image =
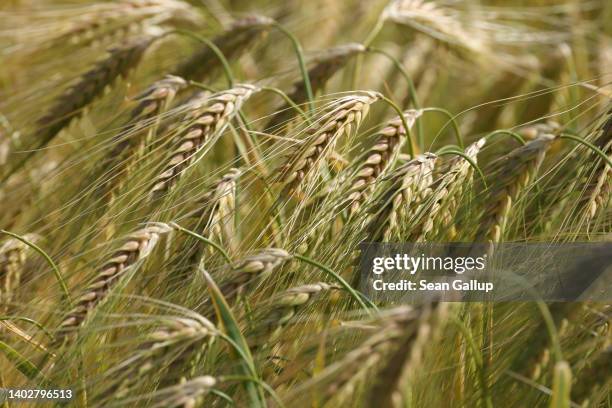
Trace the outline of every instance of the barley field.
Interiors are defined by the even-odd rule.
[[[58,390],[72,394],[65,401],[0,401],[2,407],[29,406],[117,407],[441,407],[612,407],[612,307],[606,302],[430,302],[402,305],[371,301],[360,292],[359,249],[360,242],[564,243],[612,241],[612,2],[604,0],[119,0],[2,0],[0,8],[0,388]]]

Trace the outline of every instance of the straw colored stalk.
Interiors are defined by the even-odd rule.
[[[370,105],[379,100],[379,94],[372,92],[352,95],[341,98],[334,105],[321,119],[322,124],[315,125],[307,129],[308,139],[293,152],[287,161],[278,171],[276,181],[283,183],[285,192],[290,193],[298,190],[307,175],[329,156],[333,150],[338,139],[344,134],[351,135],[354,129],[358,128],[363,118],[367,115]]]
[[[213,39],[213,43],[219,48],[227,60],[236,59],[268,31],[275,21],[267,17],[254,15],[237,20],[228,26],[223,33]],[[208,45],[203,44],[199,50],[194,53],[174,70],[174,75],[190,80],[202,81],[210,76],[216,69],[221,67],[221,63],[218,58]]]
[[[376,142],[364,155],[355,176],[351,182],[351,186],[348,195],[348,199],[350,202],[349,213],[354,214],[358,210],[365,200],[374,190],[376,181],[392,166],[396,159],[402,146],[405,142],[407,137],[407,133],[400,118],[396,117],[387,123],[387,125],[378,133]],[[413,126],[417,118],[421,115],[421,111],[417,110],[407,110],[403,115],[406,122],[409,127]]]
[[[369,242],[383,242],[388,240],[395,234],[400,233],[400,224],[405,220],[410,220],[418,206],[431,192],[431,185],[433,181],[432,175],[437,156],[430,153],[420,155],[398,168],[386,178],[390,180],[390,185],[381,192],[377,197],[373,198],[373,202],[368,210],[371,215],[367,230]]]
[[[514,150],[492,163],[489,173],[491,177],[487,199],[487,205],[482,216],[476,235],[476,241],[492,244],[500,242],[513,205],[537,172],[544,158],[547,151],[555,139],[554,135],[541,135],[529,143]]]
[[[171,188],[175,186],[180,177],[184,175],[187,169],[195,160],[199,152],[214,142],[213,138],[220,135],[241,108],[243,103],[258,89],[252,85],[242,84],[207,99],[204,105],[189,113],[187,119],[192,123],[177,135],[174,148],[165,161],[163,170],[156,178],[151,191],[152,198],[156,198],[169,192]]]
[[[58,341],[66,338],[68,334],[74,333],[83,323],[95,307],[107,298],[110,292],[127,273],[149,255],[158,242],[160,236],[171,231],[171,227],[162,223],[153,223],[125,237],[123,245],[118,248],[102,266],[94,279],[83,292],[81,296],[77,299],[74,307],[61,322],[57,337]]]

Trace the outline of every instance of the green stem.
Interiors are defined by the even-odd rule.
[[[428,111],[441,113],[445,115],[449,118],[450,123],[452,124],[455,135],[457,142],[461,149],[464,149],[464,145],[459,127],[454,117],[450,112],[445,109],[436,107],[432,107],[423,109],[423,113]],[[447,126],[445,125],[441,131]]]
[[[45,381],[46,379],[40,369],[37,367],[29,360],[8,344],[0,340],[0,350],[6,357],[10,361],[14,364],[16,368],[30,380],[35,380],[38,376],[42,376]]]
[[[207,45],[212,51],[220,61],[222,65],[226,79],[227,79],[229,88],[232,88],[234,85],[234,78],[229,64],[223,53],[214,42],[198,34],[188,30],[176,29],[163,34],[166,35],[177,34],[186,36],[201,42]]]
[[[256,378],[248,377],[246,376],[232,375],[230,376],[223,376],[218,378],[222,381],[251,381],[256,383],[266,390],[274,400],[279,407],[284,408],[285,406],[282,401],[271,387],[266,383]]]
[[[579,137],[565,133],[564,133],[559,136],[560,139],[568,139],[584,145],[593,151],[598,155],[605,161],[606,161],[608,166],[612,167],[612,160],[600,149],[591,143]]]
[[[35,244],[28,240],[18,235],[8,231],[4,230],[0,230],[0,232],[10,236],[24,243],[32,248],[42,256],[51,267],[60,286],[63,292],[65,298],[68,302],[72,308],[72,299],[69,292],[68,288],[64,280],[58,267],[46,252],[39,247]]]
[[[375,39],[383,28],[385,20],[379,16],[374,26],[367,36],[363,44],[367,48]],[[355,67],[353,73],[352,84],[354,89],[357,89],[357,81],[360,75],[362,64],[363,66],[363,55],[358,55],[355,62]]]
[[[364,296],[360,294],[354,289],[341,276],[328,267],[308,257],[297,254],[293,254],[294,258],[316,267],[334,277],[340,284],[343,288],[349,292],[366,312],[371,316],[372,316],[370,309],[372,308],[376,310],[376,306],[368,300],[369,307],[365,304],[363,300]]]
[[[229,265],[232,265],[232,261],[227,252],[218,244],[208,239],[197,233],[183,227],[174,222],[169,224],[174,228],[191,236],[211,246],[217,250],[225,259]]]
[[[444,151],[437,153],[438,156],[453,155],[457,155],[461,157],[467,161],[477,172],[482,180],[486,191],[488,188],[484,174],[475,161],[463,152],[458,150],[447,150],[449,151]]]
[[[219,397],[225,401],[231,406],[235,406],[235,404],[231,397],[225,393],[219,390],[215,389],[211,389],[210,392],[210,393]]]
[[[555,325],[554,320],[545,302],[539,300],[536,304],[544,320],[551,340],[551,344],[553,352],[554,357],[556,362],[562,361],[563,359],[561,348],[557,332]]]
[[[419,103],[415,87],[413,81],[397,58],[396,58],[385,50],[379,49],[372,47],[368,47],[367,51],[379,54],[384,56],[388,58],[394,65],[407,82],[409,89],[410,97],[412,101],[413,105],[415,109],[420,109],[420,103]],[[417,121],[417,136],[420,149],[423,150],[424,148],[424,139],[423,126],[421,121]]]
[[[306,113],[285,93],[278,88],[270,87],[261,87],[261,91],[267,91],[272,92],[282,97],[284,101],[300,114],[307,123],[311,125],[310,119]]]
[[[524,146],[526,143],[524,139],[517,133],[509,130],[497,130],[492,132],[485,136],[485,138],[487,141],[492,137],[498,135],[507,135],[512,137]]]
[[[493,406],[489,393],[487,381],[487,375],[480,351],[473,338],[469,330],[462,321],[455,317],[451,317],[450,320],[460,331],[467,342],[474,360],[481,374],[479,378],[481,385],[484,402],[484,405],[488,408],[492,408]]]
[[[296,54],[298,60],[299,66],[303,79],[307,96],[309,103],[309,107],[311,114],[314,110],[314,97],[308,72],[306,67],[302,49],[301,45],[297,39],[292,33],[279,23],[275,23],[274,26],[281,32],[288,37],[292,44]]]
[[[196,81],[190,80],[189,83],[189,85],[195,86],[197,87],[213,93],[219,92],[218,91],[218,90],[210,86]]]
[[[413,144],[411,135],[410,128],[407,123],[403,113],[399,107],[391,100],[383,95],[381,95],[382,100],[391,106],[398,114],[403,126],[406,131],[406,134],[408,138],[408,144],[409,154],[413,159],[415,156]]]

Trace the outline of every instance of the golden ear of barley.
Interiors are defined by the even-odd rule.
[[[276,181],[284,183],[286,191],[290,193],[296,190],[301,184],[311,170],[321,161],[326,159],[333,149],[338,138],[345,133],[350,135],[353,129],[357,128],[363,118],[367,115],[370,105],[379,100],[379,95],[373,92],[369,92],[361,95],[352,95],[342,98],[335,105],[324,117],[323,124],[312,127],[307,130],[309,136],[308,140],[295,151],[288,160],[278,171]]]
[[[365,52],[365,48],[362,44],[356,43],[350,43],[338,47],[334,47],[323,51],[321,55],[314,59],[314,66],[308,70],[308,76],[310,81],[313,94],[325,86],[329,79],[339,70],[344,67],[351,58],[356,55]],[[295,111],[288,104],[284,104],[266,125],[265,128],[272,129],[279,125],[284,123],[290,119],[295,115]],[[289,95],[290,99],[294,102],[299,105],[305,102],[307,96],[303,80],[298,80],[293,85],[293,89]]]
[[[594,182],[589,185],[583,195],[581,200],[580,207],[586,209],[586,217],[587,223],[596,217],[599,210],[603,210],[609,206],[612,195],[610,194],[612,189],[612,178],[610,177],[612,170],[609,165],[599,158],[597,158],[597,163],[592,171]],[[612,160],[612,109],[607,115],[608,117],[601,128],[599,136],[594,140],[594,144],[599,148]]]
[[[207,187],[205,194],[195,199],[195,204],[198,208],[187,215],[190,217],[194,217],[205,221],[207,226],[211,220],[217,218],[216,212],[220,211],[223,215],[234,210],[234,206],[236,183],[237,179],[242,175],[242,170],[235,168],[231,168],[227,173]]]
[[[544,135],[556,135],[563,129],[559,123],[552,121],[548,121],[521,127],[517,131],[523,138],[530,141]]]
[[[101,166],[108,173],[104,176],[110,182],[115,182],[117,189],[121,189],[122,185],[116,178],[120,176],[126,177],[129,172],[130,164],[137,160],[139,155],[142,151],[146,142],[146,137],[141,137],[140,131],[144,131],[151,125],[151,121],[164,110],[174,97],[178,91],[187,86],[186,81],[178,77],[169,75],[161,80],[154,83],[134,99],[139,102],[136,107],[132,110],[128,124],[116,138],[113,148],[106,157]]]
[[[419,0],[392,0],[383,12],[383,19],[402,25],[408,26],[433,38],[452,45],[456,45],[471,51],[480,53],[489,51],[489,38],[483,30],[478,30],[482,25],[468,25],[462,24],[456,13],[433,1]]]
[[[194,200],[198,208],[187,214],[190,220],[191,228],[207,238],[216,237],[222,243],[231,247],[235,237],[232,213],[233,214],[235,210],[236,181],[241,174],[239,169],[232,168],[218,180],[206,188],[206,193]],[[177,252],[176,259],[177,268],[173,273],[180,282],[196,269],[198,265],[202,265],[204,250],[200,242],[193,239],[187,239]],[[192,222],[192,218],[197,221]]]
[[[242,275],[256,275],[263,274],[267,275],[279,267],[284,263],[292,258],[291,254],[284,250],[279,248],[265,248],[244,257],[239,261],[233,265],[232,269],[234,273]]]
[[[0,307],[11,302],[14,292],[20,285],[22,274],[26,261],[28,246],[20,240],[11,238],[5,241],[0,247]],[[35,236],[28,234],[25,238],[31,240],[35,239]]]
[[[64,338],[68,333],[73,332],[83,323],[93,308],[105,299],[111,290],[126,273],[129,269],[148,256],[157,243],[161,235],[169,232],[173,229],[164,223],[153,223],[127,236],[122,246],[116,250],[100,269],[92,283],[86,288],[81,296],[77,299],[74,307],[62,321],[59,327],[58,341]]]
[[[230,299],[234,299],[238,294],[255,281],[265,278],[292,258],[291,254],[284,250],[279,248],[265,248],[245,256],[232,266],[232,274],[228,281],[223,284],[221,288],[224,295]]]
[[[147,335],[144,342],[134,354],[127,359],[129,365],[117,372],[114,379],[114,383],[100,397],[124,398],[139,383],[151,375],[158,375],[163,370],[161,382],[162,386],[173,383],[182,378],[189,375],[195,363],[202,355],[206,347],[205,341],[217,335],[217,329],[210,321],[199,315],[196,317],[185,317],[165,318],[161,326]]]
[[[364,156],[355,177],[353,179],[348,195],[350,202],[349,212],[353,214],[358,210],[367,196],[373,192],[375,182],[389,167],[394,161],[406,139],[407,131],[404,127],[400,118],[396,117],[387,123],[387,125],[379,132],[375,143]],[[421,110],[407,110],[403,116],[408,126],[412,127],[417,118],[421,115]]]
[[[6,137],[0,128],[0,166],[1,166],[5,165],[8,159],[10,150],[11,142],[10,138],[7,135]]]
[[[202,21],[195,8],[187,3],[176,0],[122,0],[111,3],[97,4],[83,10],[82,14],[78,19],[68,22],[68,29],[50,41],[62,45],[67,42],[82,46],[92,43],[103,42],[110,39],[122,39],[129,34],[140,31],[149,24],[162,25],[166,23],[196,23]]]
[[[422,345],[431,331],[431,326],[427,321],[431,315],[431,309],[438,313],[447,307],[443,302],[416,308],[404,306],[383,312],[381,317],[372,323],[376,328],[373,334],[359,346],[346,353],[342,359],[328,366],[303,387],[307,388],[314,386],[318,388],[324,387],[323,396],[326,406],[344,406],[346,401],[351,398],[358,382],[362,381],[369,375],[375,375],[371,372],[390,358],[395,358],[402,362],[413,357],[420,359],[421,350],[412,349],[417,342]],[[428,325],[427,329],[419,333],[421,325]],[[400,358],[395,356],[400,350],[404,351]],[[331,401],[335,405],[328,405]]]
[[[269,29],[274,24],[274,20],[267,17],[254,15],[234,21],[222,34],[213,39],[213,43],[221,50],[226,59],[231,60],[235,58],[243,52]],[[182,63],[175,69],[174,74],[187,79],[201,81],[205,79],[217,68],[221,67],[219,60],[211,49],[207,45],[203,45],[201,49],[196,52],[188,59]]]
[[[391,238],[393,234],[399,232],[400,220],[407,220],[426,196],[431,193],[430,187],[433,181],[432,175],[437,156],[431,153],[426,153],[416,157],[398,168],[387,177],[390,181],[390,186],[384,190],[376,197],[368,210],[371,216],[367,230],[369,242],[383,242]]]
[[[166,161],[164,169],[157,177],[151,190],[152,197],[156,198],[167,193],[176,184],[187,168],[194,160],[199,152],[213,136],[221,134],[229,122],[241,108],[243,103],[258,89],[252,85],[242,84],[223,92],[209,100],[206,105],[189,114],[192,124],[179,134],[176,139],[176,146]]]
[[[423,309],[418,319],[418,326],[399,340],[395,351],[386,357],[385,365],[379,372],[374,381],[374,386],[370,392],[370,407],[399,407],[403,405],[397,402],[408,400],[406,390],[409,386],[409,381],[415,376],[421,365],[425,348],[432,342],[437,340],[445,323],[449,305],[444,303],[437,303],[433,308],[427,307]]]
[[[454,221],[459,201],[470,184],[474,170],[466,159],[458,156],[451,159],[441,172],[440,178],[432,185],[433,192],[431,198],[419,208],[419,218],[418,223],[410,234],[409,242],[423,242],[429,234],[435,236],[441,231],[454,230],[454,226],[449,225]],[[476,163],[478,154],[486,142],[486,139],[482,138],[465,149],[464,153]],[[452,232],[449,238],[453,239]]]
[[[612,386],[611,363],[612,359],[612,345],[606,349],[601,351],[595,356],[589,359],[584,368],[576,373],[577,374],[575,384],[572,388],[572,400],[582,404],[579,406],[597,406],[597,403],[601,401],[597,399],[598,394],[603,398],[607,393],[609,396],[609,391]]]
[[[47,144],[63,129],[70,124],[72,120],[81,116],[84,108],[91,104],[95,99],[103,93],[104,89],[120,77],[126,77],[131,70],[136,67],[151,43],[158,36],[150,35],[134,39],[121,46],[110,49],[108,57],[100,61],[92,68],[80,77],[77,82],[62,94],[46,115],[41,118],[37,123],[41,129],[37,133],[37,147],[43,147]]]
[[[233,167],[218,181],[202,199],[198,200],[200,208],[195,215],[201,220],[198,224],[203,226],[204,235],[215,237],[221,242],[231,248],[235,236],[233,215],[235,210],[236,186],[236,182],[242,171]]]
[[[158,115],[169,102],[173,100],[176,94],[187,86],[187,82],[181,77],[170,75],[166,75],[164,78],[154,83],[133,99],[138,101],[138,105],[131,111],[130,123],[135,125],[140,124]]]
[[[541,135],[532,141],[516,149],[492,163],[489,173],[492,177],[492,182],[489,186],[488,203],[480,222],[476,235],[476,242],[500,243],[512,205],[537,172],[545,156],[546,152],[556,137],[552,135]]]
[[[150,408],[191,408],[202,407],[202,398],[217,384],[217,380],[213,377],[209,376],[200,376],[170,387],[165,388],[154,393],[152,397]]]
[[[264,320],[266,335],[273,340],[280,332],[293,318],[298,312],[316,299],[324,295],[329,295],[333,292],[341,290],[340,286],[323,282],[317,282],[317,283],[299,286],[291,288],[280,294],[277,298],[273,300],[272,309]]]

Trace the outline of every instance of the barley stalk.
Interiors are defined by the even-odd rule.
[[[67,43],[83,46],[93,43],[105,42],[109,39],[121,39],[130,34],[143,31],[148,25],[162,25],[168,23],[196,23],[201,20],[196,10],[190,4],[176,0],[122,0],[114,3],[95,4],[80,11],[81,15],[76,19],[69,21],[67,29],[59,35],[50,40],[52,43],[60,45]]]
[[[235,209],[236,182],[241,173],[239,169],[232,168],[218,180],[214,182],[206,189],[206,193],[194,200],[198,208],[190,212],[187,216],[191,219],[196,220],[192,229],[207,238],[218,241],[232,247],[235,238],[233,213]],[[201,243],[191,237],[183,244],[177,252],[175,262],[178,268],[172,273],[178,276],[180,282],[199,266],[203,266],[205,253]]]
[[[222,133],[231,120],[241,108],[243,103],[258,89],[253,86],[244,84],[236,86],[213,97],[204,106],[189,114],[192,123],[183,131],[176,136],[175,147],[166,160],[162,171],[156,178],[151,191],[152,198],[156,198],[167,193],[175,185],[186,170],[194,161],[199,152],[216,136]]]
[[[42,128],[37,135],[38,142],[37,146],[42,147],[49,143],[53,138],[73,120],[81,116],[84,109],[100,96],[106,87],[112,85],[114,81],[120,77],[126,77],[130,71],[136,67],[147,49],[158,35],[148,35],[133,39],[120,47],[110,48],[108,57],[98,62],[88,71],[81,76],[76,83],[68,88],[58,99],[46,115],[37,122],[38,126]]]
[[[271,310],[264,319],[265,326],[264,328],[265,336],[274,341],[285,327],[292,321],[299,311],[311,304],[322,296],[332,296],[334,292],[341,290],[341,286],[318,281],[317,283],[299,286],[288,289],[273,299]]]
[[[108,171],[104,176],[109,182],[114,181],[118,183],[113,190],[121,190],[123,186],[122,179],[128,175],[135,161],[141,156],[148,141],[149,136],[152,130],[147,129],[155,118],[164,111],[175,96],[177,92],[187,86],[186,82],[181,78],[170,75],[154,83],[135,98],[138,103],[130,114],[130,118],[125,128],[115,139],[113,148],[103,161],[102,167]],[[148,136],[142,137],[144,131]]]
[[[401,220],[408,220],[422,200],[431,193],[432,174],[437,157],[429,152],[424,155],[420,155],[398,168],[388,176],[391,185],[376,197],[368,210],[371,216],[367,229],[369,242],[384,242],[400,231]]]
[[[29,247],[23,242],[16,239],[12,238],[5,241],[0,247],[0,306],[9,304],[13,297],[15,290],[19,288],[20,283],[27,256],[27,251]],[[31,236],[26,235],[24,238],[32,240]]]
[[[542,135],[527,144],[516,149],[491,164],[492,169],[490,173],[495,175],[494,183],[489,186],[488,203],[480,222],[476,235],[476,241],[492,243],[498,243],[502,239],[504,230],[508,220],[510,211],[512,207],[539,168],[549,147],[556,138],[552,135]]]
[[[407,132],[400,118],[396,117],[387,123],[385,127],[378,133],[376,142],[365,154],[354,178],[350,181],[351,185],[348,194],[348,200],[350,200],[349,212],[353,214],[359,209],[363,202],[374,190],[374,184],[381,175],[383,175],[396,159],[402,146],[406,140]],[[421,115],[421,111],[415,110],[409,110],[404,113],[404,118],[409,127],[412,127],[417,118]]]
[[[471,183],[474,171],[469,162],[464,157],[454,157],[448,164],[442,172],[440,179],[434,183],[432,197],[419,210],[420,219],[412,232],[408,241],[413,242],[422,242],[429,236],[437,236],[441,231],[445,231],[452,240],[455,234],[454,222],[460,199]],[[482,138],[466,148],[464,153],[476,163],[478,154],[487,140]]]
[[[103,265],[94,279],[83,292],[76,302],[75,306],[62,321],[59,327],[58,340],[65,338],[67,334],[73,332],[80,327],[93,309],[106,298],[112,289],[127,272],[150,254],[157,243],[161,235],[172,231],[170,226],[160,223],[154,223],[127,236],[122,244]]]
[[[160,327],[146,336],[144,342],[135,353],[130,356],[120,365],[111,371],[115,377],[114,384],[100,396],[102,400],[108,398],[123,399],[127,397],[139,383],[153,375],[161,375],[162,385],[174,383],[184,375],[187,365],[187,371],[191,371],[206,349],[206,341],[217,335],[217,329],[213,324],[202,316],[195,316],[187,317],[164,318]]]
[[[228,280],[221,285],[221,290],[224,296],[230,300],[234,299],[255,282],[255,281],[264,279],[292,258],[291,254],[284,250],[279,248],[264,248],[245,256],[231,267],[231,275]]]
[[[338,138],[344,134],[351,135],[354,128],[358,127],[362,120],[368,113],[370,105],[380,98],[376,93],[369,92],[362,95],[358,94],[345,97],[335,103],[333,108],[324,116],[323,124],[308,128],[308,139],[305,143],[295,150],[285,164],[279,169],[275,180],[284,184],[284,188],[287,193],[296,191],[310,172],[321,162],[325,160],[332,152]]]

